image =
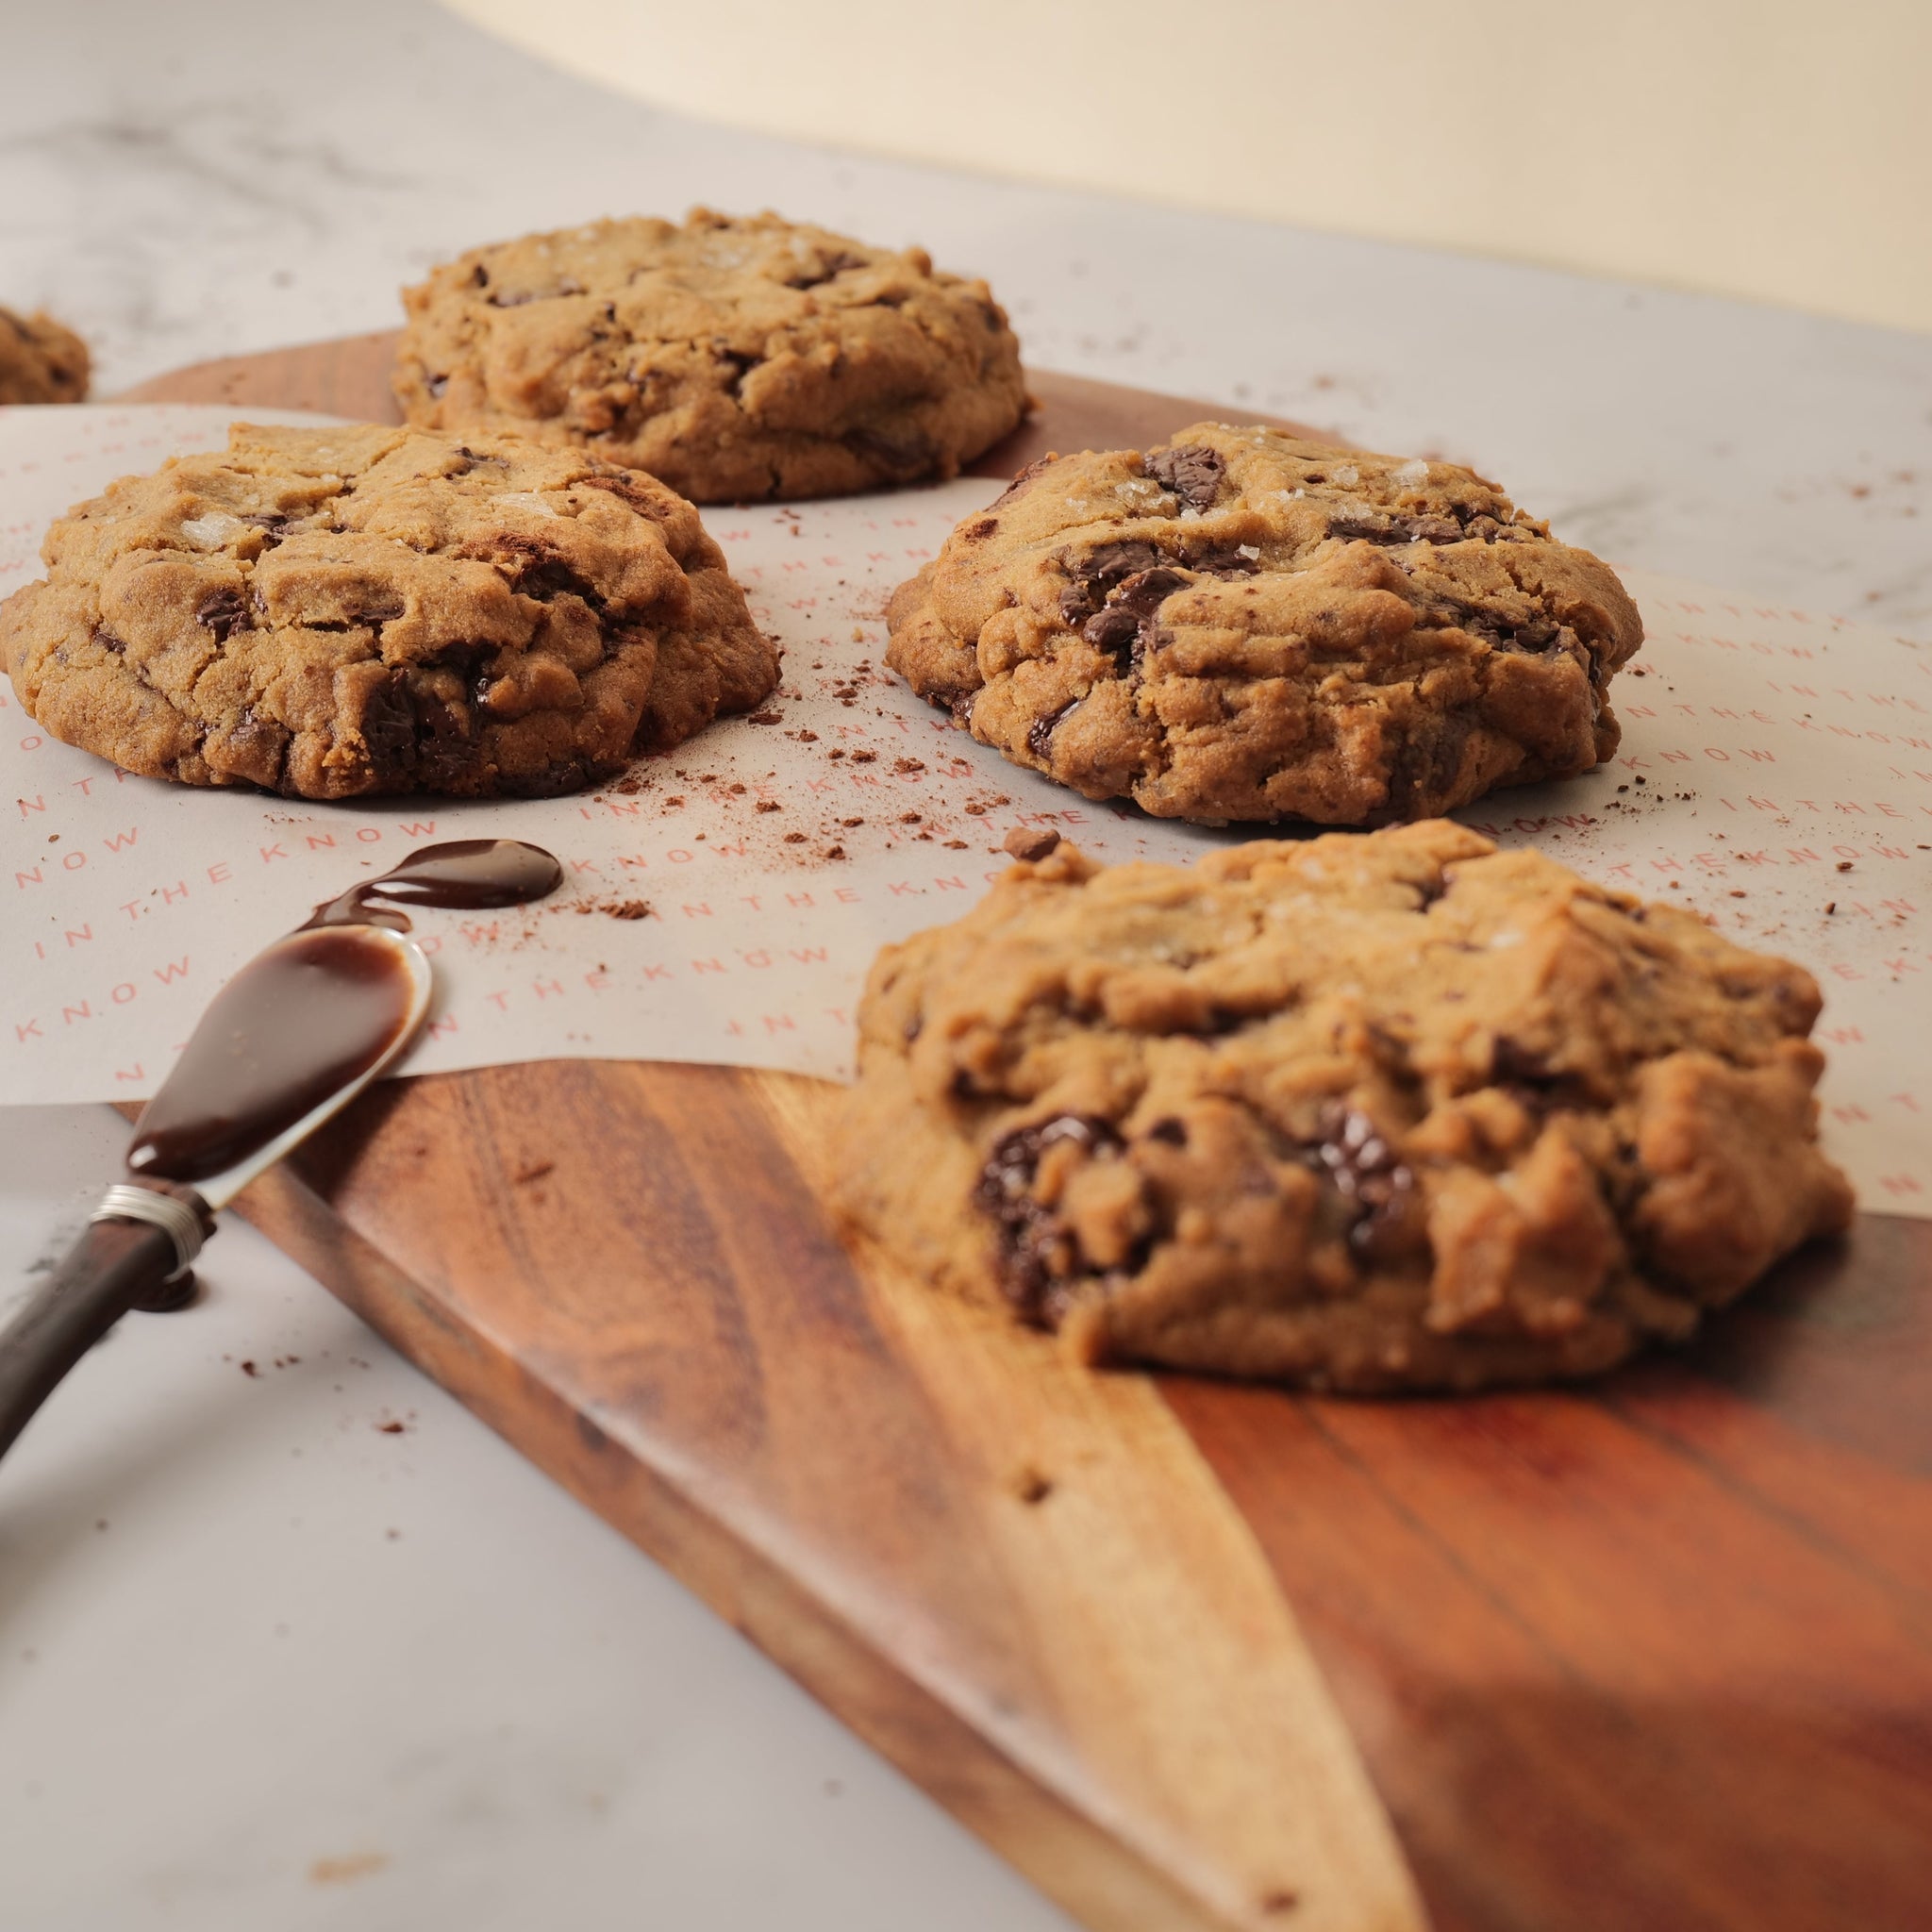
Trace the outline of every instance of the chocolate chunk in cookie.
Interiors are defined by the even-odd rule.
[[[1087,1359],[1132,1359],[1346,1391],[1461,1389],[1591,1374],[1653,1341],[1680,1341],[1797,1244],[1848,1224],[1852,1192],[1817,1145],[1817,986],[1799,967],[1733,946],[1691,914],[1597,888],[1536,852],[1504,852],[1460,826],[1438,821],[1371,834],[1237,846],[1193,867],[1097,867],[1066,843],[1010,868],[965,918],[881,953],[860,1008],[859,1082],[845,1106],[834,1188],[841,1212],[924,1276],[1061,1332]]]
[[[769,213],[739,219],[698,208],[680,225],[658,220],[611,221],[473,250],[404,293],[409,318],[397,355],[395,391],[409,421],[436,428],[511,430],[645,470],[699,502],[830,495],[953,475],[1018,425],[1026,405],[1016,340],[984,283],[935,271],[923,250],[885,251]]]
[[[178,458],[152,475],[124,478],[51,526],[42,550],[48,575],[0,604],[0,653],[25,707],[55,735],[139,774],[202,785],[243,784],[313,800],[406,791],[550,796],[617,771],[635,750],[673,745],[724,712],[752,709],[774,686],[777,661],[692,507],[651,477],[588,456],[472,432],[464,437],[375,426],[307,429],[235,425],[226,453]]]
[[[42,311],[25,317],[0,307],[0,405],[79,403],[87,399],[92,362],[86,343],[69,328]]]
[[[1641,617],[1612,573],[1592,555],[1561,543],[1471,471],[1306,443],[1272,431],[1199,424],[1153,452],[1090,453],[1033,466],[988,517],[970,518],[892,601],[888,663],[989,744],[1092,798],[1128,797],[1154,815],[1216,822],[1290,819],[1364,825],[1438,814],[1500,787],[1575,774],[1607,758],[1619,741],[1607,686],[1641,641]]]

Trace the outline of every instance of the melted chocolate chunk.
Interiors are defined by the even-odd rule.
[[[763,360],[759,357],[734,351],[723,345],[717,345],[718,359],[732,371],[727,387],[734,399],[742,399],[742,380]]]
[[[1186,1147],[1189,1138],[1185,1123],[1176,1117],[1169,1116],[1154,1123],[1147,1130],[1147,1138],[1174,1147]]]
[[[1058,456],[1049,454],[1035,460],[1019,471],[1002,493],[990,508],[996,509],[1021,493],[1041,474],[1058,460]]]
[[[1073,1238],[1057,1214],[1035,1198],[1032,1189],[1044,1150],[1058,1142],[1070,1142],[1088,1154],[1120,1146],[1120,1136],[1108,1123],[1092,1116],[1065,1114],[1004,1136],[989,1156],[973,1193],[974,1204],[993,1221],[998,1235],[1002,1288],[1024,1319],[1044,1324],[1052,1315],[1051,1290],[1080,1259]]]
[[[1496,648],[1541,653],[1550,649],[1560,641],[1560,625],[1541,612],[1513,626],[1494,613],[1465,605],[1450,606],[1441,621],[1446,626],[1460,629]]]
[[[223,589],[212,593],[197,607],[196,620],[213,634],[218,642],[225,642],[235,630],[249,628],[247,609],[239,589]]]
[[[514,587],[519,593],[546,604],[560,594],[576,595],[594,611],[602,612],[606,601],[594,585],[560,558],[551,553],[538,551],[528,554],[515,579]]]
[[[1098,608],[1117,586],[1135,574],[1153,568],[1159,562],[1159,554],[1150,542],[1124,541],[1105,545],[1089,554],[1076,567],[1079,585],[1088,611]]]
[[[365,705],[361,724],[362,735],[376,774],[385,781],[401,781],[413,766],[416,737],[416,716],[405,671],[397,669],[372,692]]]
[[[821,286],[843,273],[865,266],[865,258],[846,251],[839,251],[821,263],[817,269],[787,280],[785,286],[801,291]]]
[[[1169,595],[1186,587],[1188,580],[1179,571],[1163,565],[1138,571],[1116,585],[1108,603],[1081,625],[1081,635],[1088,643],[1112,657],[1119,670],[1137,670],[1145,650],[1160,640],[1154,624],[1155,613]]]
[[[615,496],[641,514],[661,522],[666,513],[666,507],[661,495],[654,495],[642,487],[629,473],[613,469],[600,471],[582,478],[576,487],[599,489]]]
[[[1204,511],[1213,506],[1225,475],[1225,461],[1219,453],[1206,445],[1187,444],[1155,452],[1146,458],[1145,472],[1191,508]]]
[[[1074,699],[1049,715],[1035,719],[1027,729],[1027,745],[1034,756],[1043,758],[1047,757],[1052,737],[1058,724],[1076,706],[1079,700]]]
[[[1466,534],[1462,525],[1452,519],[1428,516],[1383,515],[1374,513],[1333,516],[1328,521],[1328,535],[1347,541],[1364,541],[1386,545],[1400,545],[1418,541],[1447,542],[1458,541]]]
[[[583,286],[573,278],[564,276],[552,291],[530,291],[508,292],[492,292],[488,299],[491,306],[504,308],[523,306],[534,302],[584,293]]]
[[[1151,616],[1168,597],[1186,586],[1188,580],[1179,571],[1163,566],[1145,570],[1124,580],[1114,593],[1112,601],[1115,607],[1130,610],[1141,616]]]
[[[1536,1113],[1562,1108],[1586,1108],[1601,1104],[1588,1081],[1574,1073],[1553,1067],[1544,1056],[1507,1036],[1498,1036],[1491,1048],[1491,1079]]]
[[[289,526],[289,520],[278,515],[269,514],[247,514],[238,520],[263,531],[263,550],[275,547],[283,541]]]
[[[1087,619],[1081,628],[1081,637],[1091,645],[1114,657],[1118,664],[1126,661],[1140,637],[1142,620],[1139,614],[1120,605],[1112,605]]]

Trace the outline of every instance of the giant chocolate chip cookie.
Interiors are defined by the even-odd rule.
[[[1152,814],[1210,823],[1294,819],[1369,825],[1446,812],[1497,787],[1572,775],[1607,759],[1619,741],[1606,686],[1642,641],[1640,615],[1609,568],[1560,541],[1468,469],[1310,444],[1273,431],[1201,424],[1179,432],[1168,448],[1050,458],[1027,471],[991,508],[959,524],[937,558],[894,596],[888,660],[923,696],[949,708],[981,741],[1091,798],[1128,797]]]
[[[697,208],[679,225],[655,219],[617,220],[475,249],[403,292],[409,319],[398,353],[394,389],[409,421],[436,427],[510,429],[647,470],[699,502],[823,496],[950,475],[1017,425],[1026,405],[1016,340],[984,283],[935,271],[924,251],[888,252],[769,213],[740,219]]]
[[[1067,846],[1013,867],[966,917],[881,953],[861,1005],[859,1083],[846,1104],[836,1189],[842,1211],[927,1279],[1006,1302],[1024,1319],[1058,1329],[1087,1359],[1128,1358],[1344,1391],[1456,1389],[1582,1375],[1609,1367],[1650,1339],[1681,1340],[1792,1247],[1848,1224],[1852,1191],[1816,1142],[1817,986],[1799,967],[1731,945],[1693,915],[1597,888],[1533,851],[1505,852],[1453,824],[1434,822],[1366,835],[1241,845],[1187,869],[1147,864],[1102,870]]]
[[[774,685],[777,661],[692,507],[651,477],[575,451],[552,451],[514,439],[368,426],[312,429],[235,425],[226,453],[178,458],[150,475],[123,478],[53,525],[42,549],[48,575],[0,604],[0,656],[26,709],[57,736],[139,774],[200,785],[243,784],[314,800],[394,791],[552,796],[617,770],[634,750],[674,745],[724,712],[750,708]]]

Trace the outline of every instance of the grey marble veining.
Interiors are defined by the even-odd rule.
[[[54,307],[92,338],[107,390],[192,359],[388,324],[397,284],[468,243],[608,212],[771,205],[878,239],[924,242],[942,262],[984,271],[1010,308],[1035,363],[1305,417],[1372,445],[1442,453],[1476,464],[1568,535],[1619,559],[1862,618],[1910,635],[1932,635],[1932,339],[1708,298],[827,153],[682,120],[538,67],[427,6],[344,0],[325,13],[230,0],[187,0],[167,8],[102,0],[84,9],[35,11],[11,23],[0,100],[0,300]]]

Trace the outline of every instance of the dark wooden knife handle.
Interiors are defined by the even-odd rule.
[[[51,1278],[38,1290],[0,1337],[0,1455],[4,1455],[42,1402],[74,1365],[130,1309],[147,1301],[165,1303],[164,1287],[178,1266],[175,1243],[162,1228],[146,1223],[116,1219],[90,1223]]]

